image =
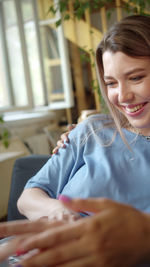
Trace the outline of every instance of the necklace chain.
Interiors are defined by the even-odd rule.
[[[150,136],[145,136],[141,134],[140,134],[142,137],[148,141],[150,141]]]
[[[135,130],[133,132],[133,128],[127,127],[128,130],[137,134],[138,135],[139,135],[148,141],[150,141],[150,135],[148,136],[146,136],[139,132]]]

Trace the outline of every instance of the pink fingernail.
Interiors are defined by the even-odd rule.
[[[17,255],[15,256],[20,256],[26,254],[28,252],[26,251],[20,250],[18,249],[15,254]]]
[[[71,201],[71,198],[67,196],[63,195],[59,195],[58,199],[63,202],[67,203]]]

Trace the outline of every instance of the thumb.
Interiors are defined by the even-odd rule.
[[[71,209],[78,212],[85,211],[85,212],[87,211],[97,213],[106,209],[106,208],[110,208],[115,202],[105,198],[96,198],[78,199],[79,198],[73,199],[66,197],[68,196],[61,195],[60,197],[59,195],[59,200],[66,206]]]

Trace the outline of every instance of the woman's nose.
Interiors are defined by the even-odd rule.
[[[134,97],[134,93],[128,88],[129,89],[125,88],[121,87],[123,86],[119,86],[118,101],[120,103],[124,103],[132,101]]]

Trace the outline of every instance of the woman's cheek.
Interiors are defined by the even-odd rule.
[[[117,99],[117,95],[114,91],[110,90],[112,91],[108,90],[107,95],[110,102],[114,105],[116,105],[118,101]]]

